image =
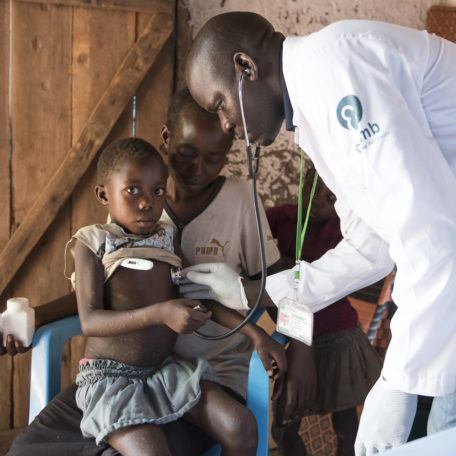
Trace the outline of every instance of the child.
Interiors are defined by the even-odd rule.
[[[368,392],[378,378],[381,368],[381,361],[358,326],[358,316],[348,299],[344,298],[316,313],[314,317],[314,337],[313,346],[309,347],[293,339],[287,350],[288,370],[283,391],[277,401],[272,432],[281,452],[285,456],[301,456],[308,454],[298,433],[302,415],[299,411],[306,409],[304,415],[332,413],[332,422],[338,441],[337,456],[354,455],[354,443],[358,426],[356,406],[362,404]],[[312,205],[308,229],[303,248],[302,259],[311,262],[317,260],[328,250],[336,246],[341,239],[340,224],[334,208],[335,197],[319,178],[314,199]],[[294,265],[297,207],[292,203],[268,209],[267,213],[273,236],[277,239],[279,249],[284,256],[289,258],[289,269]],[[306,179],[303,194],[306,205],[309,197],[312,179]],[[313,168],[306,175],[313,177]]]
[[[211,370],[206,361],[197,358],[194,363],[170,357],[178,333],[191,332],[203,325],[210,316],[210,312],[198,310],[199,302],[187,299],[176,299],[176,290],[171,280],[170,269],[181,265],[181,260],[174,252],[172,228],[159,222],[165,201],[167,170],[159,154],[151,145],[140,139],[131,138],[113,142],[102,152],[98,164],[98,183],[96,193],[98,200],[108,208],[111,219],[109,224],[84,227],[75,234],[75,256],[76,294],[83,333],[89,337],[77,380],[76,402],[83,412],[81,428],[85,436],[95,437],[97,443],[106,441],[122,455],[171,455],[160,425],[177,419],[182,416],[205,431],[221,444],[225,455],[254,455],[256,448],[256,423],[250,412],[213,383],[202,380],[211,378]],[[116,288],[116,280],[108,280],[127,257],[150,260],[147,265],[150,269],[142,271],[131,270],[131,278],[127,293]],[[231,445],[228,435],[242,435],[244,446]]]

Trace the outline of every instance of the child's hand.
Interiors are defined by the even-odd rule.
[[[184,298],[171,300],[163,304],[163,323],[178,334],[185,333],[191,333],[204,325],[211,316],[211,312],[206,310],[199,301]]]
[[[292,339],[286,353],[289,368],[287,374],[276,383],[272,399],[277,401],[277,418],[280,423],[286,424],[303,416],[314,404],[316,394],[317,380],[317,375],[312,348]]]
[[[14,338],[14,336],[10,334],[7,337],[6,347],[3,346],[3,336],[0,331],[0,356],[7,353],[11,356],[29,351],[31,348],[31,346],[27,347],[23,347],[22,343]]]
[[[274,380],[279,379],[287,370],[287,362],[285,349],[277,342],[273,339],[261,328],[257,327],[255,330],[255,335],[252,339],[253,344],[269,376]]]

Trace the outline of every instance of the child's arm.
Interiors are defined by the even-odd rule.
[[[199,302],[188,299],[177,299],[154,304],[143,308],[125,311],[114,311],[105,309],[103,304],[104,270],[100,261],[84,244],[77,240],[75,247],[76,296],[83,335],[98,337],[105,337],[114,336],[146,328],[153,325],[165,324],[178,333],[191,332],[203,325],[210,316],[193,309]]]
[[[287,362],[285,349],[277,342],[268,335],[263,329],[256,325],[249,322],[239,331],[250,339],[262,362],[269,376],[273,376],[275,380],[287,371]],[[245,318],[240,314],[233,310],[229,309],[214,301],[204,301],[204,305],[208,307],[212,312],[212,320],[226,327],[231,329],[237,326]]]

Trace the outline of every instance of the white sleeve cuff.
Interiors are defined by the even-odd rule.
[[[267,277],[266,286],[266,290],[269,296],[276,306],[278,306],[278,304],[282,299],[286,297],[290,298],[294,297],[294,282],[293,278],[294,268]]]

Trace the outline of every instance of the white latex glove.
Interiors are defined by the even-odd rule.
[[[248,304],[241,278],[231,267],[224,263],[206,263],[196,265],[186,268],[181,271],[183,277],[189,280],[180,286],[180,293],[185,297],[191,299],[211,299],[219,302],[229,308],[239,310],[249,310]],[[187,283],[189,281],[194,283]]]
[[[415,415],[417,406],[417,396],[413,394],[405,393],[401,391],[392,389],[384,379],[380,377],[367,396],[365,402],[360,421],[357,437],[355,443],[355,456],[369,456],[382,454],[385,450],[399,446],[406,442],[409,436]]]

